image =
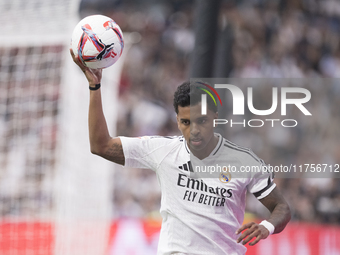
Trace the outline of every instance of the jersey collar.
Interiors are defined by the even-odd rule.
[[[216,155],[216,154],[219,150],[221,147],[223,143],[223,139],[221,135],[218,133],[214,133],[215,136],[219,138],[219,140],[217,144],[213,150],[210,154],[209,156],[211,156]]]

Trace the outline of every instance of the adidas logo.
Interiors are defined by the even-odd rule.
[[[182,166],[178,166],[178,168],[182,170],[187,171],[193,172],[193,170],[192,166],[191,161],[187,161],[189,162],[183,164]]]

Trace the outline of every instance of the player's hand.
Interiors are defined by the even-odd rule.
[[[244,245],[246,244],[255,237],[256,239],[248,244],[252,246],[258,243],[261,239],[265,239],[269,236],[269,232],[267,228],[254,222],[250,222],[241,226],[236,232],[237,235],[243,231],[244,231],[239,237],[236,242],[239,243],[243,240],[242,244]]]
[[[70,49],[70,53],[74,62],[78,65],[85,75],[88,81],[90,86],[95,86],[95,85],[100,83],[101,82],[102,74],[102,69],[91,69],[85,66],[79,58],[75,56],[72,49]]]

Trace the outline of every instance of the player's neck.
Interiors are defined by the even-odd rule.
[[[199,159],[202,160],[210,155],[211,153],[215,148],[216,147],[219,140],[219,138],[215,136],[212,137],[212,138],[204,149],[200,150],[194,150],[190,149],[192,154]]]

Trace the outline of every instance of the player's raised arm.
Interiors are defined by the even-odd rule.
[[[91,150],[92,153],[98,155],[118,164],[124,165],[125,159],[120,138],[114,138],[110,137],[102,107],[100,84],[102,76],[102,69],[91,69],[83,65],[83,63],[76,57],[71,48],[70,52],[74,62],[78,65],[85,75],[89,83],[90,91],[89,115],[88,117],[89,131],[89,135]]]

